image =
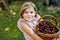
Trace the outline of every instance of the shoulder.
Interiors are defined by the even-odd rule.
[[[22,23],[20,22],[25,21],[21,18],[19,18],[17,22],[17,24]]]
[[[37,16],[38,18],[42,18],[41,17],[38,13]]]
[[[22,22],[22,18],[19,18],[17,22],[17,27],[18,27],[22,26],[19,24]]]
[[[24,32],[26,28],[27,30],[28,28],[27,29],[28,25],[27,25],[23,22],[21,18],[19,18],[19,20],[17,22],[17,26],[20,31]]]
[[[23,22],[22,18],[19,18],[17,22],[17,26],[22,32],[22,28],[26,26],[27,25]]]
[[[17,22],[17,26],[19,27],[23,25],[26,25],[25,21],[21,18],[19,18],[19,20]]]

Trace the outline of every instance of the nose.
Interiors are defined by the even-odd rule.
[[[28,13],[28,15],[31,15],[31,13]]]

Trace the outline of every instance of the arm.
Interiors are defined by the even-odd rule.
[[[30,27],[23,22],[20,22],[22,30],[28,34],[30,36],[32,36],[30,37],[34,40],[43,40],[36,34],[35,34],[31,28],[28,28]],[[24,25],[23,26],[23,24],[24,24]]]

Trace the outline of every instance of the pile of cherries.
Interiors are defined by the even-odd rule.
[[[46,22],[41,22],[41,24],[40,22],[38,26],[39,30],[38,31],[42,32],[40,33],[49,34],[53,34],[58,32],[59,30],[53,25]]]

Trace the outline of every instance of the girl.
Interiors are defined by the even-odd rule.
[[[38,19],[39,21],[43,21],[41,20],[43,19],[39,20],[41,18],[37,13],[37,9],[35,5],[31,2],[27,2],[23,4],[21,10],[21,14],[22,18],[19,19],[17,23],[18,28],[22,31],[26,40],[44,40],[38,36],[35,32]],[[51,40],[60,40],[60,38],[56,38],[58,39],[55,38]],[[60,37],[60,35],[58,36]]]
[[[44,40],[41,38],[35,33],[37,21],[41,18],[40,17],[37,13],[37,9],[35,5],[31,2],[27,2],[23,4],[21,10],[21,14],[22,18],[19,19],[17,23],[18,28],[22,31],[26,40]]]

